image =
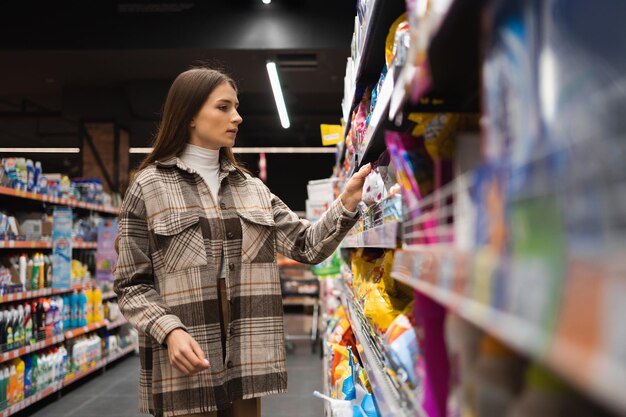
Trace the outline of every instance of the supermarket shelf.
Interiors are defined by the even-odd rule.
[[[80,328],[73,329],[65,332],[65,339],[71,339],[79,336],[99,329],[108,326],[108,320],[102,320],[104,321],[89,324]]]
[[[552,337],[552,334],[521,318],[474,300],[431,282],[443,281],[433,271],[437,262],[436,255],[426,259],[419,252],[398,250],[391,275],[396,279],[416,289],[522,354],[539,361],[545,366],[584,392],[622,413],[626,412],[626,398],[623,394],[623,388],[626,384],[626,371],[624,365],[600,352],[590,352],[586,349],[582,349],[564,340]],[[427,281],[419,279],[416,269],[423,269],[426,275],[430,277]],[[590,367],[580,367],[582,363],[592,363]],[[412,263],[413,267],[406,267]]]
[[[361,150],[358,155],[358,165],[359,167],[368,162],[374,161],[386,148],[384,137],[384,127],[390,124],[388,118],[390,101],[394,90],[395,76],[394,68],[391,68],[388,72],[382,86],[368,126],[366,130],[364,143],[361,146]]]
[[[107,359],[102,359],[93,366],[85,371],[80,372],[67,379],[63,383],[63,387],[66,387],[87,376],[104,367],[107,363]]]
[[[372,0],[365,19],[368,23],[362,48],[355,64],[354,76],[356,85],[351,89],[352,93],[352,97],[343,98],[351,103],[347,115],[344,136],[345,137],[350,128],[352,112],[360,100],[366,86],[376,83],[385,64],[385,40],[391,25],[406,9],[406,3],[401,0]]]
[[[72,249],[97,249],[97,242],[82,242],[74,241],[72,244]]]
[[[63,388],[63,383],[64,382],[60,381],[39,392],[8,408],[0,412],[0,417],[7,417],[12,415],[49,396],[59,391]]]
[[[137,348],[133,345],[129,345],[121,350],[121,351],[107,357],[106,362],[108,364],[112,363],[125,356],[134,352]]]
[[[0,249],[53,249],[53,243],[48,241],[18,241],[11,240],[7,241],[0,241]],[[72,244],[72,249],[97,249],[97,242],[85,242],[73,241]]]
[[[8,417],[22,410],[55,393],[85,377],[104,367],[109,364],[114,362],[135,351],[135,345],[130,345],[119,352],[97,362],[95,366],[83,372],[74,375],[64,381],[60,381],[47,388],[0,412],[0,417]]]
[[[86,288],[94,285],[94,281],[82,284],[77,284],[68,289],[59,289],[47,288],[39,290],[29,291],[4,295],[0,297],[0,304],[43,297],[48,297],[46,296],[61,294],[73,292],[74,290],[78,290]]]
[[[119,208],[81,202],[65,198],[57,198],[30,192],[20,191],[5,187],[0,187],[0,195],[16,197],[36,201],[82,209],[118,215],[120,211]]]
[[[61,334],[38,342],[33,345],[23,347],[6,352],[0,355],[0,363],[3,363],[21,356],[55,345],[64,341],[65,340],[64,335]]]
[[[128,321],[124,318],[122,318],[112,322],[108,322],[107,326],[106,326],[108,330],[111,330],[122,326],[128,323]]]
[[[52,242],[42,241],[18,241],[11,240],[7,241],[0,241],[0,249],[51,249],[52,247]]]
[[[400,226],[400,222],[390,222],[363,232],[346,236],[341,245],[342,248],[359,248],[363,247],[396,249],[397,245],[398,227]]]
[[[346,308],[351,326],[357,342],[357,348],[367,375],[371,382],[374,397],[379,410],[383,417],[423,417],[427,415],[416,401],[416,395],[406,387],[398,387],[388,372],[384,371],[388,366],[388,362],[376,341],[361,309],[351,298],[348,294],[348,290],[344,287],[341,295],[342,303]],[[404,388],[404,392],[400,392]]]
[[[23,292],[4,295],[0,297],[0,304],[36,298],[42,297],[46,297],[52,295],[61,293],[61,290],[57,290],[50,288],[45,288],[43,289]],[[72,290],[68,290],[65,292],[69,292]]]

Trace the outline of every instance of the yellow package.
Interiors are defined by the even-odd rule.
[[[388,295],[381,291],[380,286],[374,285],[367,295],[364,304],[364,314],[373,325],[382,333],[384,333],[392,322],[400,312],[400,311],[394,309]]]
[[[368,377],[364,369],[362,368],[361,368],[358,373],[358,377],[361,382],[362,386],[370,393],[372,392],[372,388]]]
[[[376,258],[372,260],[367,260],[363,249],[359,249],[355,254],[352,260],[352,270],[354,278],[353,289],[355,296],[362,301],[372,285],[379,281],[383,272],[383,258]]]
[[[408,30],[407,13],[404,13],[394,21],[391,26],[388,33],[385,43],[385,57],[387,68],[391,66],[394,54],[394,47],[396,36],[396,32],[399,30]]]

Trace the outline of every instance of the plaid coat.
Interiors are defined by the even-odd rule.
[[[122,205],[119,226],[119,255],[114,286],[122,313],[140,333],[140,410],[159,416],[172,416],[208,412],[228,407],[232,401],[285,392],[287,387],[281,290],[275,253],[306,263],[318,263],[331,255],[355,221],[337,199],[316,225],[300,219],[260,181],[238,170],[227,160],[221,160],[219,204],[215,202],[202,178],[176,157],[153,164],[139,173],[127,192]],[[193,336],[210,360],[211,368],[192,376],[185,375],[169,364],[165,338],[174,328],[183,328]],[[231,314],[224,353],[222,348],[217,284],[223,258]]]

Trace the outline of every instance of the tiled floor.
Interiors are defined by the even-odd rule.
[[[39,406],[31,407],[18,415],[22,416],[45,417],[63,417],[67,416],[86,417],[137,417],[146,415],[137,412],[137,392],[139,361],[137,355],[123,359],[109,368],[103,375],[94,376],[84,383],[78,383],[76,387],[57,400],[52,399]],[[307,342],[295,342],[295,350],[288,352],[289,392],[285,394],[266,397],[262,400],[262,417],[323,417],[323,403],[311,395],[314,390],[322,391],[322,362],[317,354],[311,354],[311,345]],[[290,330],[295,327],[289,324]]]

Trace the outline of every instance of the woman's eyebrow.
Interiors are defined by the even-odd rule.
[[[219,98],[221,99],[217,99],[216,102],[225,102],[229,104],[233,104],[233,102],[233,101],[223,98]],[[235,106],[239,106],[239,102],[237,100],[234,104]]]

